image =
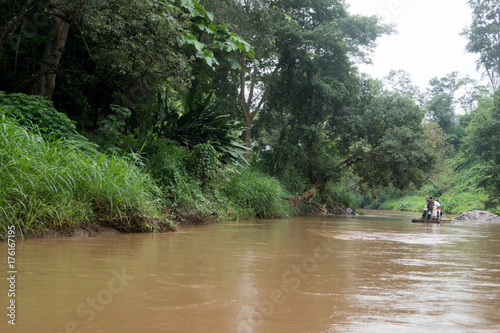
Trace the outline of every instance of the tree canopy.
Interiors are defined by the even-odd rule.
[[[244,52],[240,59],[241,68],[248,68],[248,72],[232,68],[231,75],[244,121],[248,128],[243,138],[249,148],[251,143],[251,132],[253,121],[267,100],[276,75],[284,70],[288,56],[296,57],[291,53],[302,54],[302,58],[308,57],[325,66],[336,66],[338,70],[343,67],[344,72],[352,68],[354,60],[369,61],[369,55],[375,44],[376,39],[382,35],[391,32],[391,28],[380,23],[378,18],[372,17],[353,16],[347,13],[345,1],[278,1],[254,0],[241,2],[233,0],[225,2],[226,6],[220,6],[218,1],[206,0],[202,2],[216,14],[223,23],[234,27],[255,49],[255,62],[248,64],[249,60]],[[330,80],[336,81],[337,89],[342,83],[342,78],[336,78],[332,74]],[[287,57],[286,52],[291,52]]]
[[[494,103],[489,90],[457,72],[433,78],[424,92],[414,85],[409,74],[401,70],[392,70],[384,80],[377,80],[359,72],[357,64],[369,62],[378,39],[395,31],[394,27],[382,23],[379,18],[351,14],[345,0],[126,0],[5,0],[0,2],[0,90],[5,109],[23,124],[36,124],[43,135],[52,134],[39,128],[55,128],[61,119],[47,119],[68,116],[63,125],[84,135],[102,151],[137,154],[130,158],[139,165],[142,157],[155,170],[151,172],[171,198],[184,197],[179,193],[190,176],[189,184],[200,184],[203,192],[210,191],[210,182],[216,182],[215,171],[231,165],[248,165],[277,179],[295,196],[313,187],[324,194],[315,199],[331,205],[334,193],[367,193],[381,187],[400,189],[418,188],[430,179],[435,169],[446,170],[446,158],[467,159],[462,165],[482,163],[479,183],[493,195],[498,194],[497,150],[498,102]],[[480,55],[478,65],[486,71],[493,87],[497,89],[500,73],[498,4],[490,0],[469,0],[473,15],[472,25],[462,33],[468,38],[467,50]],[[42,96],[45,100],[27,98],[22,93]],[[49,104],[61,112],[44,113]],[[27,109],[26,102],[39,110]]]
[[[499,9],[497,1],[491,0],[469,0],[468,3],[473,11],[471,26],[464,30],[463,35],[467,38],[468,42],[466,48],[468,52],[474,53],[480,55],[477,63],[478,69],[481,68],[485,71],[493,88],[496,89],[499,87],[500,79],[500,42],[499,38],[500,28],[500,20]]]

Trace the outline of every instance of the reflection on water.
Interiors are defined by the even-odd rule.
[[[0,324],[1,332],[301,332],[500,332],[500,225],[488,223],[412,224],[408,213],[370,212],[360,217],[307,217],[273,221],[254,221],[187,228],[180,233],[106,236],[91,238],[74,238],[35,240],[17,243],[17,326],[11,327],[5,318]],[[7,281],[2,277],[0,284],[4,309],[7,305]],[[6,255],[6,243],[1,243],[0,251]]]

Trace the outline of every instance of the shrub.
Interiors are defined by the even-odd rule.
[[[171,207],[175,209],[190,206],[195,206],[197,202],[202,200],[201,181],[190,174],[189,170],[192,163],[192,157],[187,149],[172,141],[166,140],[154,140],[145,146],[144,152],[147,156],[145,162],[147,170],[162,190],[164,197],[168,202]]]
[[[209,142],[201,144],[198,144],[193,147],[192,154],[192,165],[195,176],[202,181],[202,187],[206,188],[208,182],[212,182],[216,180],[217,174],[220,169],[221,169],[222,165],[218,159],[220,155]]]
[[[459,193],[455,192],[451,192],[444,194],[441,198],[442,208],[444,212],[451,213],[462,213],[467,211],[476,210],[484,210],[485,208],[484,203],[488,198],[487,194],[480,191],[474,193],[470,192],[463,192]]]
[[[359,195],[352,191],[346,191],[345,187],[331,183],[327,183],[324,188],[321,194],[321,198],[324,203],[326,203],[328,207],[335,207],[336,204],[340,204],[345,207],[355,209],[359,206],[360,200]]]
[[[260,172],[249,169],[240,169],[240,172],[233,175],[224,189],[226,196],[232,200],[236,205],[248,208],[252,210],[254,215],[260,218],[276,218],[288,216],[290,212],[289,202],[281,198],[289,195],[277,180]]]
[[[52,102],[45,100],[42,96],[28,95],[20,93],[8,94],[0,91],[0,107],[3,113],[12,118],[17,119],[19,125],[32,129],[36,128],[43,137],[48,138],[54,135],[59,136],[77,136],[76,126],[65,114],[58,111],[54,108]]]

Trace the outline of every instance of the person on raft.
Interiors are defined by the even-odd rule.
[[[422,218],[423,219],[427,219],[428,209],[426,204],[423,209]]]
[[[430,197],[426,195],[427,207],[426,218],[429,219],[431,217],[435,204],[432,196],[430,196]]]
[[[441,205],[439,197],[436,198],[436,201],[432,200],[433,196],[427,196],[426,194],[426,202],[427,202],[426,206],[424,206],[423,210],[422,219],[427,219],[427,220],[435,217],[438,221],[440,221],[442,217],[442,212]]]

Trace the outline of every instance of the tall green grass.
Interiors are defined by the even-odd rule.
[[[444,194],[440,199],[441,199],[443,211],[449,213],[461,213],[473,210],[486,210],[485,203],[488,199],[488,195],[484,191],[478,190],[474,192],[459,192],[451,191]]]
[[[230,180],[225,186],[223,191],[228,198],[237,206],[242,208],[246,208],[251,215],[261,218],[277,218],[289,216],[291,212],[289,202],[282,198],[290,195],[276,179],[257,171],[242,168],[239,173],[235,173]]]
[[[73,229],[84,224],[108,225],[126,231],[153,230],[169,226],[169,221],[161,217],[159,204],[156,199],[161,195],[160,191],[148,175],[119,157],[80,150],[78,142],[71,142],[60,139],[56,141],[45,140],[42,136],[28,131],[0,113],[0,238],[4,236],[9,225],[15,225],[21,236],[37,230],[62,229]]]
[[[336,184],[332,182],[328,182],[325,186],[321,194],[322,200],[326,203],[328,207],[334,207],[338,204],[351,209],[356,210],[359,206],[361,200],[360,195],[353,191],[346,191],[345,187],[340,184]]]
[[[201,189],[201,180],[196,178],[190,171],[190,167],[193,158],[187,149],[173,142],[164,140],[155,140],[144,145],[143,153],[147,156],[145,161],[147,171],[154,179],[163,192],[164,198],[168,201],[171,208],[195,207],[199,201],[202,201],[203,195]]]

